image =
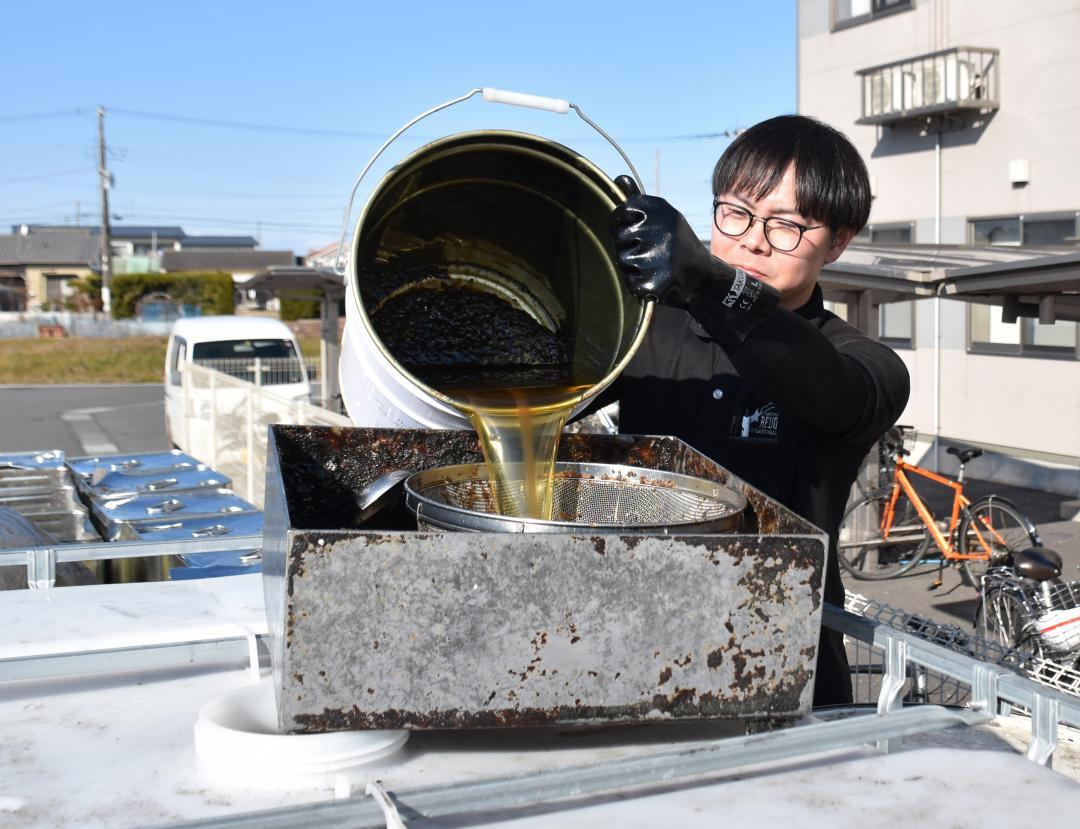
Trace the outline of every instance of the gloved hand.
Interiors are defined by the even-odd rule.
[[[617,258],[624,283],[635,296],[654,299],[665,305],[684,309],[694,317],[716,341],[723,345],[736,345],[742,342],[753,328],[771,314],[778,304],[780,296],[774,288],[712,256],[680,213],[664,199],[641,194],[632,178],[620,175],[615,182],[630,198],[614,209],[611,220]]]

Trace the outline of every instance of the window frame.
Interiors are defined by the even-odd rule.
[[[839,0],[830,0],[830,31],[835,32],[884,18],[902,12],[914,10],[916,5],[915,0],[902,0],[889,6],[882,6],[883,0],[871,0],[871,9],[868,13],[840,20],[837,8]]]
[[[173,348],[170,359],[169,383],[174,386],[178,386],[182,385],[182,376],[186,359],[187,347],[187,343],[185,338],[180,336],[173,336]]]
[[[1003,214],[994,214],[983,216],[967,216],[967,245],[975,246],[973,225],[977,222],[1004,220],[1017,220],[1019,224],[1019,240],[1015,243],[1011,243],[999,245],[990,245],[990,247],[1016,247],[1025,245],[1025,225],[1029,223],[1035,223],[1047,221],[1074,220],[1074,237],[1078,240],[1073,244],[1080,244],[1080,211],[1051,211],[1035,213]]]
[[[999,304],[979,303],[968,302],[966,310],[966,353],[976,354],[1076,361],[1080,360],[1080,322],[1074,322],[1077,327],[1077,341],[1074,347],[1037,345],[1033,343],[1034,327],[1038,320],[1031,317],[1018,317],[1017,322],[1020,326],[1020,343],[996,343],[973,340],[973,312],[976,305],[987,308],[991,314],[1002,312],[1003,306]]]
[[[916,235],[916,223],[913,221],[901,221],[897,222],[877,222],[867,223],[867,227],[869,235],[869,242],[872,244],[914,244],[917,242]],[[874,232],[879,231],[906,230],[910,230],[910,240],[906,242],[879,242],[874,239]]]
[[[883,309],[888,305],[895,305],[901,303],[882,303],[878,305],[877,324],[878,341],[896,350],[916,350],[917,303],[917,299],[912,299],[899,301],[909,303],[910,323],[910,336],[905,338],[901,337],[890,337],[885,335],[883,331]]]

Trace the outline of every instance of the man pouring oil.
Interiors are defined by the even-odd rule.
[[[862,460],[875,441],[896,421],[908,400],[909,382],[905,365],[893,351],[825,310],[818,281],[823,265],[835,261],[869,218],[870,194],[868,172],[856,149],[842,133],[809,117],[779,116],[743,132],[722,155],[713,170],[713,225],[707,251],[683,216],[663,199],[640,194],[627,176],[618,182],[631,196],[612,215],[618,263],[630,292],[659,302],[647,338],[617,382],[598,403],[620,400],[620,432],[677,436],[827,532],[830,546],[824,589],[824,600],[842,607],[844,596],[836,554],[838,526]],[[822,629],[813,705],[849,703],[852,698],[848,664],[841,633]]]

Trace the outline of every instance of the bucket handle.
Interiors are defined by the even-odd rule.
[[[578,116],[610,143],[627,164],[641,192],[646,193],[642,180],[633,164],[621,146],[575,104],[565,100],[484,87],[473,89],[466,94],[438,105],[418,115],[401,127],[382,144],[365,166],[353,185],[344,213],[342,231],[335,261],[334,272],[343,277],[345,272],[343,255],[353,204],[361,182],[383,152],[401,135],[420,121],[437,112],[481,94],[484,101],[513,105],[564,114],[573,109]]]

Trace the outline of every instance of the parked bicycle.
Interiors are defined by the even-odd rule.
[[[1033,548],[1017,552],[1003,565],[991,569],[982,577],[980,596],[975,615],[975,631],[983,638],[1015,650],[1022,656],[1029,656],[1051,661],[1060,665],[1080,667],[1080,581],[1061,582],[1062,560],[1056,552],[1042,548]]]
[[[891,482],[850,506],[841,522],[838,543],[839,561],[843,569],[858,579],[877,580],[895,577],[910,571],[926,559],[933,543],[940,555],[938,576],[930,589],[941,585],[941,571],[946,563],[959,567],[966,582],[977,589],[989,568],[1005,564],[1015,552],[1042,545],[1035,525],[1017,506],[1006,499],[993,495],[971,502],[964,494],[964,468],[983,453],[981,449],[969,447],[950,447],[946,451],[959,459],[960,469],[955,481],[904,460],[909,453],[898,440],[886,438],[886,445],[891,462]],[[948,519],[939,523],[911,482],[910,475],[917,475],[952,490],[952,504]]]

